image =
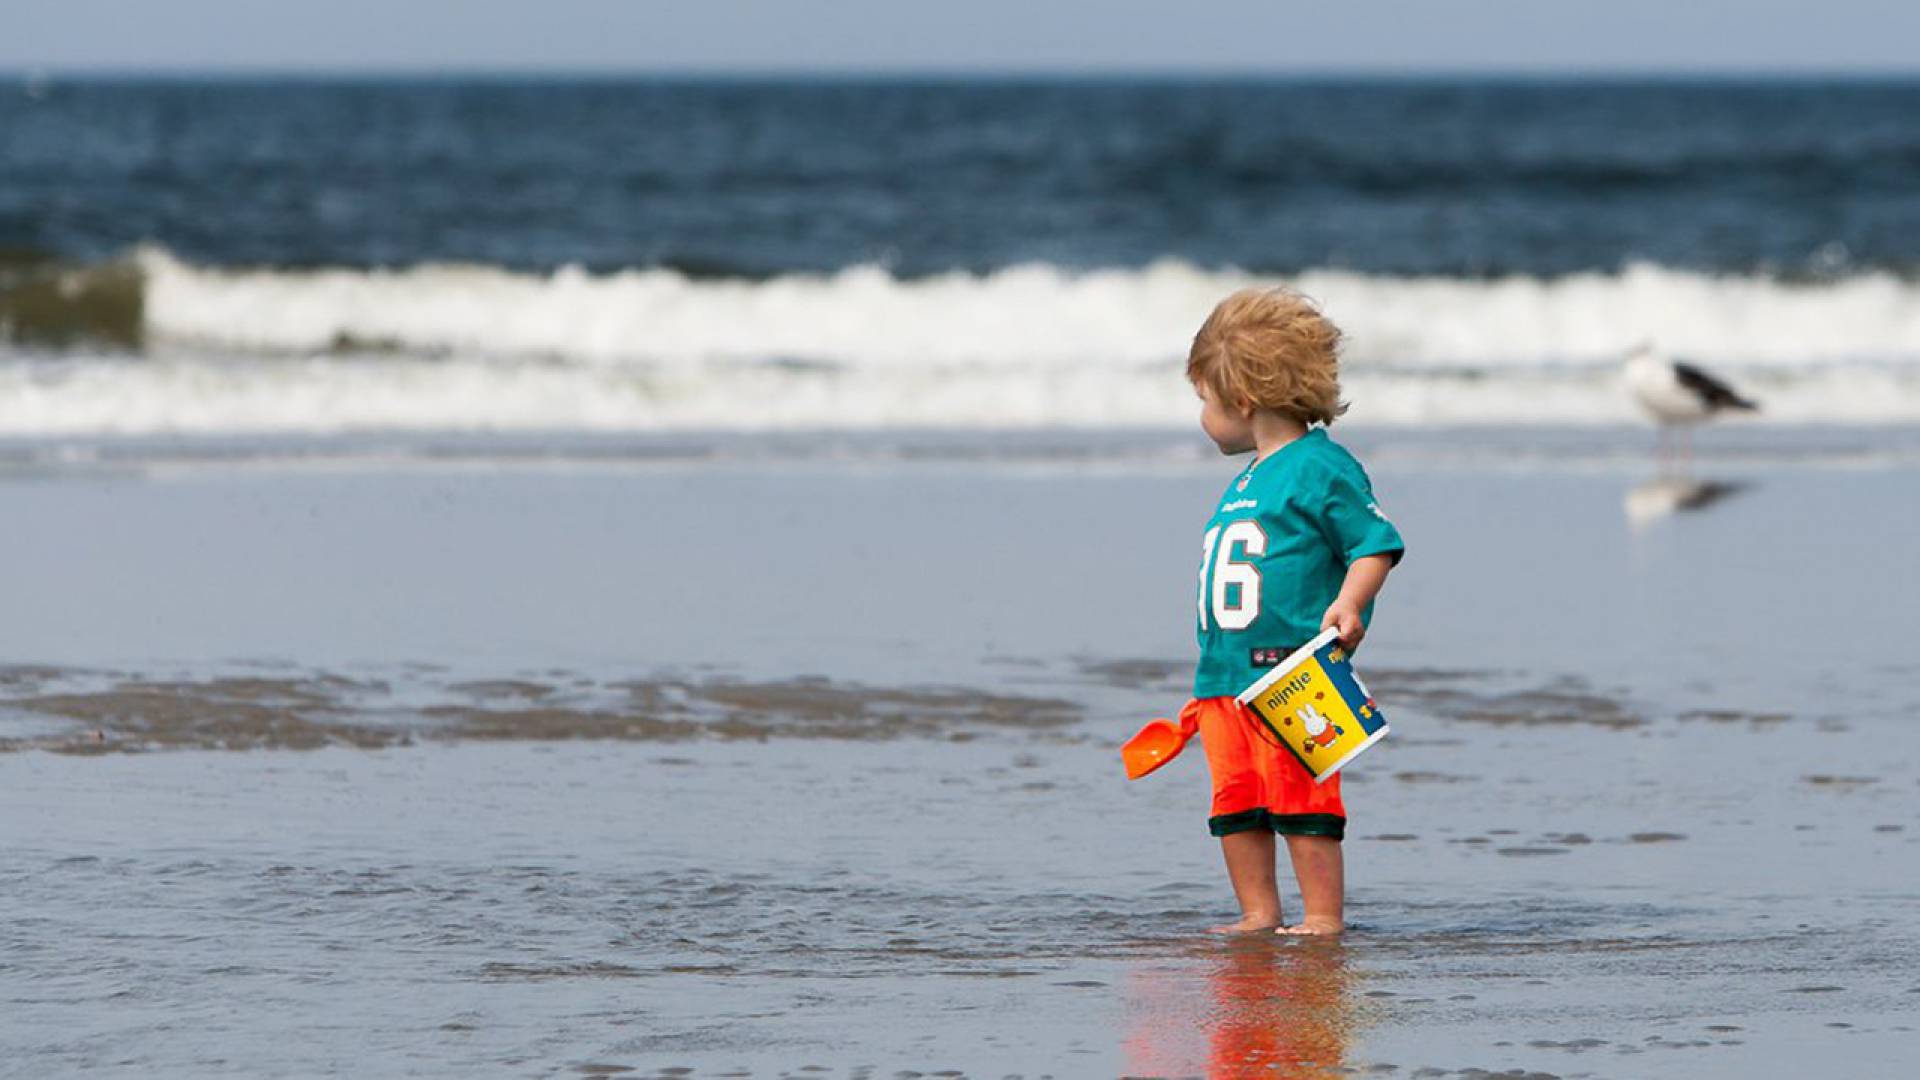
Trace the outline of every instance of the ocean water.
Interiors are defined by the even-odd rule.
[[[1920,82],[61,81],[0,87],[0,1076],[1223,1076],[1602,1077],[1909,1076],[1917,1066],[1920,773],[1909,547],[1920,509]],[[1233,469],[1200,436],[1180,369],[1185,340],[1222,292],[1269,281],[1307,289],[1347,328],[1345,441],[1411,543],[1358,660],[1395,730],[1349,772],[1351,933],[1341,944],[1213,939],[1203,929],[1232,915],[1195,756],[1129,785],[1115,747],[1187,696],[1196,531]],[[1704,430],[1690,460],[1659,462],[1616,377],[1619,354],[1642,339],[1710,365],[1765,405],[1759,417]]]
[[[1764,423],[1913,423],[1920,413],[1920,87],[1912,81],[1376,82],[174,81],[33,82],[0,91],[0,435],[53,440],[367,433],[1179,427],[1189,421],[1178,374],[1183,342],[1216,298],[1244,284],[1291,283],[1320,299],[1348,332],[1347,375],[1357,421],[1382,424],[1611,425],[1633,420],[1614,371],[1621,353],[1644,340],[1718,368],[1765,402]]]

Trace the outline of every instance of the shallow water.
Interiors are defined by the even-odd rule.
[[[1566,1076],[1904,1075],[1917,1063],[1920,751],[1907,638],[1916,592],[1897,539],[1914,528],[1920,471],[1854,454],[1708,455],[1698,475],[1738,491],[1649,514],[1655,480],[1612,453],[1506,460],[1370,446],[1381,493],[1412,544],[1359,659],[1395,730],[1348,774],[1353,932],[1343,945],[1213,940],[1198,931],[1230,914],[1197,756],[1127,785],[1112,749],[1139,721],[1184,699],[1192,536],[1225,471],[1166,461],[1120,467],[975,461],[506,468],[66,470],[0,485],[0,557],[19,616],[1,621],[0,924],[0,1071],[27,1076],[126,1067],[147,1075],[516,1074],[1098,1075],[1324,1075],[1337,1067],[1442,1076],[1518,1070]]]
[[[57,1072],[124,1061],[176,1075],[378,1071],[555,1073],[590,1065],[775,1073],[801,1067],[1074,1075],[1203,1072],[1228,1047],[1348,1065],[1539,1070],[1584,1075],[1757,1075],[1810,1034],[1860,1065],[1910,1054],[1919,894],[1883,869],[1913,858],[1913,770],[1882,770],[1874,790],[1844,790],[1779,775],[1768,763],[1793,734],[1758,735],[1752,763],[1777,790],[1755,801],[1748,781],[1721,781],[1669,798],[1684,769],[1669,765],[1635,785],[1577,767],[1582,757],[1643,754],[1646,735],[1594,728],[1573,746],[1536,732],[1504,758],[1554,772],[1551,786],[1518,772],[1437,780],[1457,749],[1408,739],[1355,775],[1354,934],[1343,947],[1212,940],[1195,932],[1228,905],[1201,822],[1205,787],[1196,761],[1149,785],[1122,787],[1108,747],[1011,741],[751,744],[517,743],[303,754],[10,755],[4,804],[8,1058]]]

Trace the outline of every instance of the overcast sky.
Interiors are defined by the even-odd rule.
[[[1321,0],[1311,3],[1247,0],[1085,0],[372,0],[6,0],[0,7],[0,68],[17,70],[580,70],[634,72],[733,71],[1222,71],[1284,74],[1335,71],[1662,71],[1725,72],[1920,71],[1920,0]]]

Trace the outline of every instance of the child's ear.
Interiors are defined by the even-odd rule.
[[[1250,399],[1238,398],[1234,405],[1234,411],[1244,419],[1250,420],[1259,409]]]

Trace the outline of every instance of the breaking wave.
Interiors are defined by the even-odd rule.
[[[1639,266],[1552,278],[1416,278],[1327,270],[1280,278],[1163,262],[1139,268],[1075,271],[1042,264],[906,279],[873,266],[764,279],[700,279],[667,268],[529,273],[482,265],[428,264],[405,268],[250,269],[195,266],[155,248],[103,267],[28,267],[1,276],[0,436],[392,430],[646,430],[709,428],[997,427],[1186,425],[1194,407],[1180,376],[1185,342],[1214,300],[1240,286],[1287,283],[1319,299],[1349,333],[1345,381],[1357,421],[1381,423],[1617,423],[1633,417],[1614,374],[1618,355],[1645,340],[1719,370],[1765,401],[1767,419],[1792,422],[1920,421],[1920,283],[1882,272],[1807,283]]]

